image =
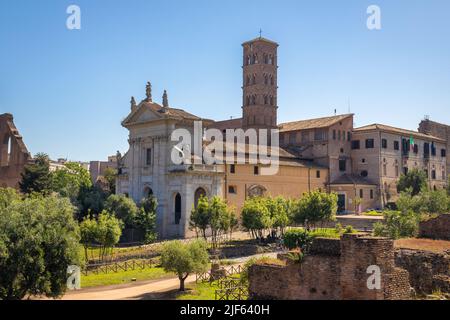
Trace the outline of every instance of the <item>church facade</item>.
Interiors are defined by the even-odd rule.
[[[150,82],[146,88],[146,97],[138,105],[132,97],[130,113],[121,124],[129,130],[129,150],[122,156],[118,157],[117,193],[126,195],[138,202],[143,198],[152,195],[158,199],[157,226],[161,238],[192,237],[194,232],[189,229],[189,220],[191,212],[201,195],[222,197],[239,212],[247,197],[265,195],[276,196],[281,195],[287,198],[301,197],[303,193],[314,190],[337,192],[339,199],[339,212],[352,213],[371,208],[382,208],[396,197],[391,186],[398,178],[395,173],[407,172],[408,168],[416,167],[424,169],[429,173],[429,183],[431,188],[444,188],[446,181],[446,141],[431,135],[379,125],[360,128],[353,128],[353,114],[340,115],[278,124],[277,117],[278,44],[270,40],[260,37],[243,44],[243,77],[242,118],[220,121],[205,119],[169,105],[167,92],[164,92],[161,104],[154,102]],[[241,130],[279,130],[279,145],[269,140],[272,150],[278,154],[278,169],[274,175],[262,175],[266,163],[246,161],[242,162],[206,163],[202,160],[174,163],[171,157],[178,144],[171,139],[171,134],[179,128],[195,137],[195,127],[200,121],[204,128],[226,133],[228,129]],[[252,154],[249,141],[245,141],[244,153],[248,159]],[[194,138],[188,143],[192,148],[195,144]],[[200,142],[201,148],[205,148],[204,139]],[[189,158],[196,158],[189,151]]]

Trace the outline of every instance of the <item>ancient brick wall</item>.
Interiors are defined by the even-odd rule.
[[[450,240],[450,214],[442,214],[437,217],[430,219],[426,221],[421,221],[419,225],[419,231],[420,237],[425,238],[437,239]]]
[[[249,272],[249,292],[252,299],[287,300],[335,300],[341,297],[339,282],[339,257],[333,256],[317,256],[311,255],[305,257],[301,263],[290,264],[286,266],[268,265],[260,265],[256,264],[250,267]]]
[[[361,235],[349,234],[337,239],[316,239],[313,244],[309,255],[305,256],[301,263],[291,263],[286,266],[272,265],[255,265],[249,268],[249,288],[250,296],[254,299],[334,300],[339,299],[359,299],[372,300],[395,299],[408,299],[410,295],[409,275],[407,271],[396,267],[394,261],[394,254],[393,241],[388,239],[369,237]],[[367,274],[368,266],[379,266],[381,273],[381,289],[368,289],[367,281],[371,274]]]
[[[13,121],[13,116],[10,114],[2,114],[0,117],[0,187],[7,187],[18,188],[18,183],[21,178],[21,174],[25,165],[32,159]]]
[[[434,289],[439,289],[443,292],[450,292],[450,253],[435,253],[427,251],[404,249],[398,249],[395,253],[395,261],[396,265],[408,271],[410,279],[410,283],[417,293],[431,294]]]

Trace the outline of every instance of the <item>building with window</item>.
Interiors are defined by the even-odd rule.
[[[278,44],[270,40],[261,37],[243,43],[242,117],[220,121],[205,119],[178,108],[169,106],[167,92],[163,93],[162,105],[153,101],[150,82],[146,88],[146,98],[137,104],[132,97],[130,113],[121,124],[129,131],[129,150],[118,158],[118,176],[116,189],[118,193],[127,195],[137,202],[151,194],[158,199],[157,224],[159,235],[164,238],[185,237],[194,236],[188,225],[191,212],[202,195],[222,197],[240,213],[244,200],[254,196],[283,196],[287,198],[299,198],[307,191],[319,190],[338,193],[339,213],[353,213],[372,208],[381,209],[396,197],[395,184],[401,174],[415,167],[427,170],[430,188],[441,188],[445,185],[447,148],[446,141],[427,133],[422,133],[380,125],[373,125],[357,128],[353,124],[354,114],[346,114],[277,124],[277,102]],[[279,168],[275,175],[261,175],[264,165],[260,162],[255,163],[248,161],[223,164],[190,164],[186,163],[174,164],[171,159],[173,153],[194,159],[194,149],[204,150],[206,139],[185,142],[182,148],[174,147],[179,143],[170,140],[170,135],[174,130],[181,129],[193,135],[197,121],[202,121],[203,128],[214,128],[225,134],[228,129],[279,129],[279,147],[272,147],[279,155]],[[253,156],[248,140],[243,143],[245,157]]]

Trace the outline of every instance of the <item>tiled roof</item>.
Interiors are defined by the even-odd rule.
[[[242,118],[236,118],[234,119],[225,120],[221,121],[217,121],[213,123],[208,127],[212,128],[215,128],[220,130],[231,129],[235,129],[242,128]]]
[[[352,131],[356,132],[377,131],[377,130],[387,132],[403,135],[408,137],[412,135],[414,137],[431,140],[437,140],[435,141],[445,142],[445,140],[443,140],[437,137],[430,135],[411,130],[393,127],[391,126],[380,124],[370,124],[372,125],[367,125],[362,127],[356,128]]]
[[[344,114],[335,116],[319,118],[304,120],[297,121],[279,124],[280,132],[285,132],[301,130],[319,128],[325,128],[330,126],[338,122],[353,116],[353,114]]]
[[[353,174],[345,174],[331,182],[332,185],[347,185],[351,184],[351,185],[355,184],[360,185],[375,185],[377,184],[370,181],[370,180],[359,175]]]
[[[142,105],[150,108],[152,111],[161,113],[162,114],[168,116],[180,117],[185,119],[194,120],[201,120],[201,118],[185,111],[186,110],[169,107],[167,109],[167,113],[162,113],[162,110],[163,106],[158,104],[159,103],[151,102],[144,101],[139,104],[139,108]]]
[[[252,40],[247,41],[242,44],[243,45],[250,43],[256,42],[258,41],[262,41],[267,42],[272,44],[276,44],[278,47],[278,43],[275,42],[266,38],[262,37],[258,37]]]

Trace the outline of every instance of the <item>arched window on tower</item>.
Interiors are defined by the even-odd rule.
[[[181,196],[178,192],[175,197],[174,204],[174,212],[175,224],[179,224],[181,219]]]
[[[272,64],[271,65],[273,64],[273,59],[272,55],[269,55],[268,64]]]
[[[272,75],[270,77],[270,83],[273,87],[274,83],[274,79]]]
[[[267,105],[268,103],[268,98],[266,94],[264,97],[264,104]]]
[[[267,85],[268,85],[269,81],[269,78],[267,74],[265,74],[264,77],[264,84]]]
[[[247,59],[246,64],[249,65],[251,64],[251,56],[249,56],[251,55],[247,56]]]
[[[258,64],[258,54],[255,54],[255,64]]]
[[[271,95],[270,100],[270,105],[273,106],[274,104],[274,99]]]
[[[253,95],[252,98],[252,105],[256,105],[256,95]]]
[[[252,78],[252,83],[253,85],[256,84],[256,75],[253,75]]]

